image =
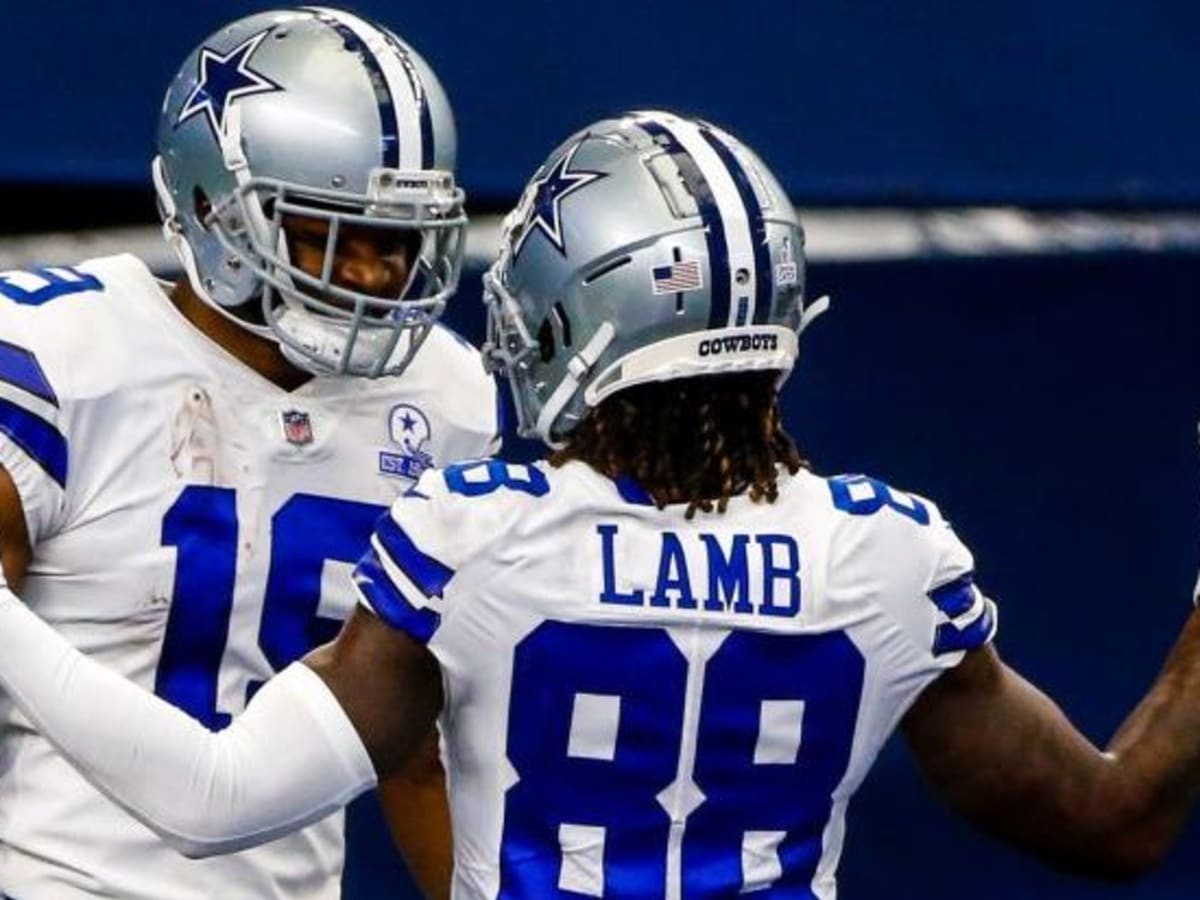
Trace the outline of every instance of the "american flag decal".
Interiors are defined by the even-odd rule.
[[[655,295],[668,294],[701,289],[703,285],[700,262],[696,260],[689,260],[652,268],[652,288]]]

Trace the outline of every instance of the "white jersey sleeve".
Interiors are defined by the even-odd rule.
[[[354,581],[363,603],[388,623],[427,644],[449,613],[454,596],[446,590],[462,566],[483,554],[487,547],[508,533],[512,520],[519,517],[524,505],[507,501],[522,496],[532,499],[550,490],[544,475],[537,467],[511,463],[496,459],[480,459],[427,471],[416,485],[398,499],[376,525],[370,548],[355,569]]]
[[[79,347],[81,340],[103,346],[103,322],[96,322],[101,330],[89,334],[91,300],[107,289],[102,280],[84,268],[61,266],[0,273],[0,462],[10,473],[22,502],[31,545],[60,526],[65,515],[70,463],[71,432],[78,402],[72,383],[72,348]],[[62,318],[46,304],[60,298],[77,312],[75,334],[62,334]]]
[[[0,682],[23,710],[88,779],[186,856],[197,857],[232,852],[261,844],[329,816],[376,782],[372,763],[351,722],[322,680],[302,663],[294,663],[260,690],[245,712],[222,731],[212,732],[181,711],[86,657],[26,608],[10,591],[0,588],[0,618],[7,651],[0,655]],[[103,706],[106,715],[94,715]]]
[[[929,677],[960,662],[965,652],[988,643],[995,635],[997,620],[996,605],[975,586],[973,557],[934,503],[920,496],[905,493],[864,475],[834,477],[828,480],[835,507],[848,515],[844,518],[830,557],[831,594],[871,596],[887,618],[907,641],[906,667],[913,675]]]

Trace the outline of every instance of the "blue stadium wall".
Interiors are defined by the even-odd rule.
[[[391,24],[431,61],[449,92],[459,118],[462,180],[476,199],[507,200],[554,144],[589,121],[631,107],[668,106],[708,117],[742,135],[777,171],[793,196],[806,203],[980,203],[1195,206],[1200,199],[1200,124],[1193,92],[1200,79],[1200,4],[1187,0],[1083,0],[983,2],[876,0],[682,0],[678,2],[547,0],[407,4],[366,0],[349,5]],[[224,0],[190,3],[130,0],[115,4],[86,4],[70,0],[6,0],[0,86],[0,180],[145,183],[157,111],[167,82],[186,52],[224,21],[268,5]]]

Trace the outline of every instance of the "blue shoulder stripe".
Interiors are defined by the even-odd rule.
[[[441,615],[431,609],[415,607],[390,580],[377,554],[372,548],[360,560],[355,569],[353,576],[354,583],[375,612],[387,624],[406,633],[421,643],[428,643],[440,625]]]
[[[952,623],[944,623],[938,626],[935,635],[933,654],[937,656],[956,651],[975,649],[985,644],[991,636],[994,626],[994,614],[992,604],[985,601],[984,612],[970,624],[960,629]]]
[[[941,623],[936,629],[933,650],[935,656],[957,651],[974,649],[986,643],[993,631],[995,614],[993,604],[984,597],[981,611],[968,623],[961,627],[952,622]],[[929,598],[940,611],[950,619],[959,618],[972,609],[979,594],[974,585],[973,572],[967,572],[927,593]]]
[[[426,596],[440,596],[447,582],[454,576],[455,572],[436,559],[422,552],[390,515],[386,515],[377,522],[375,534],[393,562]]]
[[[52,425],[24,408],[0,397],[0,432],[6,435],[40,466],[64,489],[68,468],[68,446],[65,436]]]
[[[975,601],[975,595],[973,579],[973,573],[968,572],[955,579],[929,592],[929,597],[939,610],[950,618],[955,618],[967,612]]]
[[[0,380],[12,385],[57,407],[59,406],[58,399],[35,356],[31,351],[0,339]]]

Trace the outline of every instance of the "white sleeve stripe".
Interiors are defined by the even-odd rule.
[[[410,579],[390,555],[377,534],[371,537],[371,545],[377,556],[382,567],[388,578],[399,592],[416,608],[433,607],[441,598],[437,595],[426,594],[417,584]]]

